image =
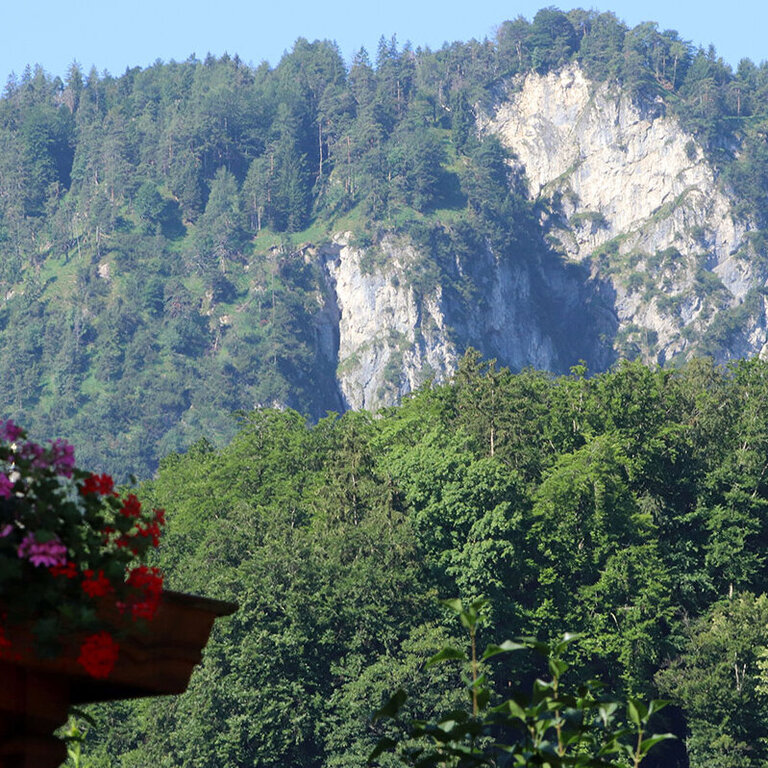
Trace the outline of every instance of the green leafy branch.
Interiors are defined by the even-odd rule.
[[[674,736],[670,734],[649,734],[649,720],[667,703],[657,699],[646,704],[631,697],[624,703],[603,696],[601,683],[589,681],[570,689],[563,679],[570,666],[563,658],[570,644],[578,640],[580,635],[568,634],[556,642],[546,643],[528,636],[489,645],[478,657],[477,632],[483,622],[486,599],[477,599],[465,606],[460,599],[444,601],[456,614],[469,635],[469,653],[453,646],[444,647],[428,661],[427,667],[440,663],[458,661],[465,666],[464,680],[469,696],[470,708],[451,711],[436,721],[413,720],[408,723],[407,732],[400,741],[389,737],[381,739],[369,757],[369,763],[374,763],[380,755],[394,750],[405,763],[415,768],[499,766],[558,768],[636,768],[655,745]],[[504,654],[526,650],[536,652],[546,660],[549,673],[548,679],[535,678],[530,690],[517,690],[505,701],[493,705],[486,661]],[[407,697],[403,690],[398,690],[374,716],[374,720],[398,717]]]

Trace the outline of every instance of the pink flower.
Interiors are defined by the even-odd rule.
[[[20,446],[19,454],[22,460],[31,460],[32,466],[38,468],[45,468],[49,465],[44,456],[45,451],[41,446],[33,442],[26,442]]]
[[[51,441],[51,446],[50,450],[52,457],[52,465],[57,474],[67,477],[72,477],[72,471],[75,465],[74,447],[62,439]]]
[[[14,484],[4,473],[0,473],[0,497],[11,498],[13,494],[13,490]]]
[[[23,436],[24,432],[22,428],[21,428],[10,419],[4,422],[0,422],[0,439],[10,442],[14,442],[18,439]]]
[[[8,536],[13,530],[13,525],[11,524],[7,524],[1,529],[0,530],[0,538],[4,538]]]
[[[66,564],[67,547],[57,538],[44,542],[37,542],[33,533],[29,533],[22,541],[18,548],[18,555],[21,559],[25,557],[36,567],[41,566],[52,567]]]

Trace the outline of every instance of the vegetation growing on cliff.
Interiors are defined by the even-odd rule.
[[[297,246],[337,231],[352,231],[359,241],[376,241],[385,231],[398,230],[456,255],[490,245],[501,258],[536,258],[547,249],[525,193],[525,181],[510,172],[505,151],[495,139],[477,137],[474,109],[492,101],[499,84],[533,69],[541,73],[577,59],[595,80],[616,79],[649,109],[669,109],[706,145],[746,210],[764,218],[768,155],[765,144],[768,67],[744,61],[734,73],[711,50],[696,50],[676,33],[648,23],[629,29],[609,13],[547,8],[532,18],[503,21],[494,40],[456,42],[434,52],[383,39],[372,57],[362,49],[347,67],[333,42],[299,40],[276,66],[247,67],[237,56],[164,63],[114,76],[71,68],[63,80],[32,69],[7,84],[0,107],[0,405],[40,434],[63,434],[94,451],[83,460],[121,474],[151,474],[161,456],[207,434],[224,441],[234,433],[231,411],[278,402],[317,416],[342,407],[329,364],[317,349],[314,322],[323,281],[319,269],[297,257]],[[425,273],[443,275],[439,265]]]

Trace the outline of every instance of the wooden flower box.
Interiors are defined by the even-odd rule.
[[[66,721],[69,707],[73,705],[158,695],[177,694],[186,691],[193,669],[200,661],[215,619],[232,614],[236,609],[236,604],[164,590],[156,616],[146,629],[129,628],[129,637],[121,639],[119,657],[107,679],[96,679],[88,675],[78,662],[76,651],[66,652],[54,659],[39,659],[32,653],[31,640],[20,633],[13,635],[13,645],[0,656],[0,768],[57,768],[66,758],[66,745],[51,734]]]

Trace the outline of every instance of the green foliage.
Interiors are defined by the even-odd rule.
[[[188,693],[178,698],[90,711],[96,721],[82,753],[98,766],[183,765],[292,765],[360,768],[379,740],[399,735],[393,723],[369,720],[370,710],[400,687],[407,693],[402,718],[441,728],[473,759],[460,729],[477,726],[476,757],[488,746],[481,736],[487,726],[497,743],[524,744],[485,718],[484,701],[507,702],[504,729],[521,721],[509,703],[511,691],[528,691],[528,699],[510,699],[532,716],[554,724],[551,670],[527,653],[482,660],[478,651],[477,716],[441,718],[463,706],[459,672],[448,664],[425,665],[445,646],[466,654],[452,624],[435,606],[436,595],[459,594],[465,608],[482,592],[492,600],[475,611],[477,649],[500,637],[535,635],[552,648],[569,628],[578,627],[584,636],[569,648],[569,670],[557,671],[563,693],[594,677],[606,688],[586,690],[582,701],[594,713],[591,697],[637,701],[670,696],[674,705],[654,715],[651,729],[674,732],[683,741],[661,744],[644,765],[759,764],[762,758],[765,689],[765,576],[768,426],[768,363],[756,360],[723,368],[698,360],[671,372],[631,363],[589,378],[583,365],[561,378],[529,371],[514,375],[469,353],[451,384],[426,387],[375,417],[360,412],[328,417],[312,425],[295,411],[262,409],[243,415],[233,442],[221,450],[206,440],[163,460],[156,477],[140,488],[145,503],[167,508],[166,543],[158,558],[171,587],[238,601],[241,611],[216,627],[205,660]],[[548,726],[533,734],[542,750]]]
[[[531,230],[532,211],[526,197],[527,193],[524,179],[509,166],[509,153],[495,136],[488,136],[478,143],[469,153],[460,176],[468,207],[474,215],[479,231],[489,239],[498,252],[508,254],[515,253],[525,244]],[[505,222],[515,222],[516,226],[511,227]]]
[[[564,12],[552,7],[539,10],[534,17],[530,30],[528,43],[532,51],[532,66],[539,71],[547,71],[566,64],[578,46],[578,38],[572,24]]]
[[[408,268],[414,290],[426,293],[436,285],[469,316],[491,294],[480,272],[484,258],[550,263],[523,178],[498,140],[475,133],[475,113],[516,82],[501,79],[578,60],[592,78],[628,89],[643,110],[665,109],[696,135],[688,155],[702,148],[743,202],[742,213],[764,218],[768,160],[765,146],[768,69],[745,60],[734,73],[711,51],[695,50],[676,33],[646,22],[630,30],[608,12],[548,10],[502,23],[495,39],[417,50],[383,39],[373,61],[363,49],[347,68],[333,42],[299,40],[275,68],[247,66],[235,56],[161,64],[115,77],[71,70],[64,84],[38,69],[9,84],[0,103],[0,382],[4,412],[31,425],[33,434],[66,434],[84,448],[80,458],[95,468],[153,478],[142,493],[169,511],[169,544],[160,558],[173,586],[240,600],[241,613],[218,628],[200,674],[185,697],[100,710],[88,738],[88,760],[99,766],[331,765],[358,768],[389,726],[366,720],[372,703],[398,687],[409,691],[407,715],[427,723],[456,707],[456,675],[437,664],[425,684],[417,672],[443,645],[457,645],[452,628],[432,606],[435,594],[489,595],[488,632],[499,638],[535,631],[549,642],[576,626],[587,635],[572,651],[579,674],[604,679],[612,696],[654,698],[660,685],[677,703],[659,715],[680,736],[690,727],[690,758],[698,765],[763,761],[761,651],[738,657],[751,676],[737,697],[729,687],[712,715],[704,711],[701,691],[731,680],[718,655],[741,631],[757,649],[766,576],[766,364],[756,361],[722,369],[700,360],[672,372],[629,364],[588,379],[580,367],[564,378],[527,370],[515,375],[469,353],[451,385],[427,388],[375,419],[362,415],[321,418],[343,406],[321,338],[325,274],[306,246],[342,224],[372,249],[393,233],[408,238],[423,256]],[[762,311],[763,296],[755,290],[738,308],[718,314],[703,344],[705,352],[737,349],[745,323]],[[493,695],[531,684],[534,662],[495,676]],[[628,286],[639,290],[676,260],[672,251],[647,258],[647,279]],[[629,333],[625,348],[651,352],[656,340]],[[716,299],[721,287],[700,273],[695,291]],[[730,592],[757,596],[742,609],[722,607]],[[619,269],[617,238],[595,255]],[[688,758],[663,744],[668,766],[684,766]],[[551,687],[525,707],[551,705]],[[710,618],[726,628],[714,639],[707,637]],[[742,701],[754,708],[754,719],[736,717]],[[581,217],[585,228],[603,226],[595,213]]]
[[[466,668],[464,678],[472,709],[453,710],[434,721],[414,720],[410,722],[407,737],[398,741],[388,737],[383,738],[368,758],[371,764],[384,752],[397,746],[403,763],[421,768],[438,765],[464,767],[505,764],[520,766],[541,765],[554,766],[638,766],[656,744],[674,737],[670,734],[649,734],[650,719],[668,703],[656,699],[646,704],[632,697],[626,701],[626,720],[619,714],[620,702],[602,697],[599,684],[592,680],[569,688],[563,682],[570,665],[564,660],[565,651],[578,637],[567,632],[561,639],[550,644],[527,637],[488,646],[481,657],[477,651],[477,635],[486,601],[478,598],[465,607],[460,599],[445,601],[456,613],[469,634],[470,655],[452,646],[446,646],[429,660],[427,667],[446,661],[461,661]],[[526,690],[515,690],[504,702],[492,702],[490,659],[498,660],[501,655],[527,649],[535,650],[542,657],[548,673],[547,678],[536,677],[529,694]],[[397,716],[407,697],[401,689],[374,716],[374,720]]]
[[[577,22],[582,32],[586,32],[579,46],[580,60],[590,76],[600,81],[617,76],[620,72],[624,41],[627,30],[612,12],[601,13],[589,12]]]
[[[67,749],[67,759],[61,768],[95,768],[103,763],[92,757],[86,758],[83,752],[83,746],[86,742],[87,736],[91,728],[97,725],[93,718],[80,707],[71,707],[66,725],[59,728],[56,734],[58,738],[65,742]]]
[[[757,766],[765,764],[768,739],[766,732],[766,710],[768,703],[761,663],[768,640],[768,597],[764,594],[757,597],[750,593],[736,594],[715,604],[708,613],[687,627],[687,644],[681,657],[657,675],[660,687],[676,700],[684,701],[688,713],[690,734],[687,743],[692,766]]]

